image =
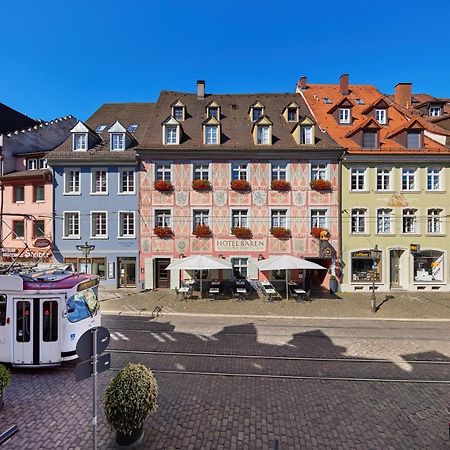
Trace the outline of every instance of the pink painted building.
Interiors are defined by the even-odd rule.
[[[307,274],[313,286],[328,286],[328,279],[339,253],[339,180],[338,161],[343,151],[317,124],[299,94],[216,95],[205,94],[203,82],[198,82],[196,94],[163,91],[160,95],[146,136],[140,143],[138,153],[141,161],[140,178],[140,236],[141,280],[145,288],[178,287],[180,282],[179,271],[165,271],[169,262],[196,253],[231,259],[233,271],[211,271],[207,278],[283,279],[284,274],[259,272],[254,262],[273,255],[289,254],[310,259],[331,269]],[[313,228],[317,232],[328,230],[331,239],[322,241],[310,235]],[[291,277],[303,279],[304,274],[293,273]],[[182,273],[181,278],[200,275]]]

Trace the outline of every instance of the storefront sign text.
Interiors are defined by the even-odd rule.
[[[215,241],[215,250],[218,251],[259,251],[257,252],[265,251],[266,243],[264,239],[219,239]]]

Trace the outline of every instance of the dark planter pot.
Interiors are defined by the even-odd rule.
[[[124,449],[129,449],[134,448],[140,445],[142,441],[144,434],[143,425],[137,429],[130,435],[124,434],[120,432],[116,432],[116,438],[115,440],[118,447]]]

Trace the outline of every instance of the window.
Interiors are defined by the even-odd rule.
[[[441,216],[442,210],[440,209],[429,209],[427,213],[427,232],[430,233],[441,233]]]
[[[184,107],[180,106],[176,106],[174,107],[173,108],[173,116],[176,120],[181,121],[185,120],[184,119]]]
[[[377,141],[377,132],[375,131],[370,131],[366,130],[368,131],[363,131],[363,148],[372,148],[370,149],[378,148]]]
[[[209,126],[205,126],[205,140],[206,144],[218,144],[218,126],[214,126],[208,125]]]
[[[64,212],[64,237],[69,238],[79,238],[79,213],[77,212]]]
[[[248,270],[248,258],[232,258],[231,261],[233,269],[233,277],[237,279],[243,279],[247,278]]]
[[[205,225],[209,226],[209,210],[194,210],[193,213],[193,227],[195,231],[195,229],[197,225]]]
[[[392,213],[392,209],[378,209],[377,212],[377,233],[380,234],[387,233],[391,233]]]
[[[156,180],[172,181],[171,180],[171,165],[169,164],[156,164],[155,167]]]
[[[24,186],[14,186],[13,197],[14,195],[14,203],[23,203],[24,201],[24,194],[25,190]]]
[[[355,102],[359,105],[363,105],[366,103],[360,98],[355,98]]]
[[[99,133],[103,132],[106,128],[107,128],[108,124],[99,124],[95,129],[96,132]]]
[[[91,274],[96,275],[103,279],[106,279],[106,259],[104,258],[92,258],[91,261]]]
[[[378,260],[375,270],[374,267],[374,261],[371,256],[371,250],[362,250],[360,251],[352,252],[351,257],[351,264],[352,282],[371,282],[374,280],[377,282],[381,282],[382,278],[382,259]]]
[[[412,168],[406,168],[402,169],[402,190],[407,191],[415,190],[416,184],[415,182],[416,170]]]
[[[208,113],[209,117],[213,117],[219,120],[219,108],[217,107],[209,107],[208,109]]]
[[[104,238],[108,237],[107,228],[107,212],[91,212],[91,238]]]
[[[297,108],[288,108],[287,115],[289,123],[290,122],[296,122],[297,120]]]
[[[126,169],[124,169],[119,171],[119,193],[122,194],[134,194],[135,192],[135,185],[134,170]]]
[[[156,210],[155,213],[155,223],[157,227],[170,227],[171,225],[171,211],[169,210]]]
[[[421,252],[413,255],[414,261],[414,280],[417,282],[440,282],[444,281],[444,256],[443,252],[434,250],[421,250]]]
[[[133,133],[138,129],[139,125],[140,124],[134,123],[130,124],[127,128],[127,131]]]
[[[41,158],[38,160],[39,168],[40,169],[44,169],[48,168],[47,159],[45,158]]]
[[[0,326],[5,326],[6,322],[7,301],[6,295],[2,294],[0,294]]]
[[[24,239],[25,235],[25,230],[24,221],[13,221],[13,238],[16,239]]]
[[[323,103],[326,104],[332,104],[332,100],[330,98],[326,97],[323,98]]]
[[[262,108],[257,108],[259,107],[252,109],[252,118],[253,122],[255,122],[259,120],[259,119],[262,115]]]
[[[257,126],[257,144],[261,145],[265,145],[269,144],[269,126],[267,125],[259,125],[261,126]]]
[[[354,233],[365,233],[366,231],[366,210],[364,209],[352,209],[351,214],[351,232]]]
[[[377,169],[377,190],[382,191],[387,191],[391,190],[391,169],[384,168],[381,168]]]
[[[387,113],[386,109],[376,109],[375,112],[375,118],[378,123],[383,125],[387,123]]]
[[[16,342],[30,342],[31,320],[31,306],[29,301],[17,301],[16,306]]]
[[[416,211],[418,210],[412,209],[404,209],[403,212],[403,233],[416,233]]]
[[[271,215],[271,227],[280,227],[287,228],[287,210],[283,209],[284,210],[272,210]]]
[[[27,159],[27,170],[37,170],[38,166],[38,160],[33,158],[34,159]]]
[[[420,149],[421,145],[421,132],[419,131],[408,131],[407,134],[407,148],[410,149]]]
[[[311,228],[317,227],[322,228],[327,228],[327,210],[319,209],[315,209],[311,210]]]
[[[248,164],[246,163],[233,163],[232,166],[232,180],[240,179],[241,180],[247,180],[248,176]]]
[[[246,210],[232,210],[232,227],[248,227],[248,211]]]
[[[344,124],[350,124],[351,122],[350,108],[340,108],[339,111],[339,123]]]
[[[58,302],[53,300],[51,301],[44,301],[42,304],[42,326],[43,342],[54,342],[58,340]]]
[[[209,164],[205,163],[206,164],[194,164],[193,171],[193,179],[196,180],[209,180]]]
[[[115,151],[120,150],[124,150],[125,148],[125,144],[124,146],[125,141],[124,137],[125,135],[123,133],[119,134],[113,133],[111,137],[111,150]]]
[[[325,180],[329,177],[327,175],[328,169],[328,165],[325,163],[314,163],[316,164],[311,164],[311,180],[316,180],[321,179]]]
[[[119,237],[135,238],[135,225],[134,212],[119,212]]]
[[[301,126],[300,140],[301,144],[310,145],[312,145],[313,144],[312,139],[312,134],[313,136],[312,130],[312,126]]]
[[[354,191],[361,191],[365,190],[365,179],[366,169],[364,168],[352,168],[351,171],[351,190]]]
[[[437,106],[430,106],[429,111],[429,116],[441,116],[441,107]]]
[[[177,144],[178,140],[177,136],[178,128],[177,126],[172,126],[166,125],[165,128],[165,144],[169,145],[172,144]]]
[[[92,172],[92,193],[95,194],[103,194],[107,193],[107,171],[105,170],[96,170]]]
[[[271,180],[287,180],[287,163],[272,163],[271,166]]]
[[[73,150],[77,151],[78,150],[87,150],[87,134],[83,133],[75,133],[73,139]]]
[[[438,191],[442,188],[440,186],[441,170],[437,168],[428,168],[427,173],[427,190],[434,191]]]
[[[87,318],[91,316],[90,310],[86,301],[86,296],[90,294],[96,299],[95,293],[91,290],[76,293],[72,296],[68,298],[67,302],[68,314],[67,316],[69,321],[73,323],[80,321]]]
[[[33,223],[33,237],[35,238],[44,237],[45,235],[45,221],[43,220],[35,220]]]
[[[79,194],[80,192],[80,171],[77,169],[66,169],[65,174],[65,194]]]

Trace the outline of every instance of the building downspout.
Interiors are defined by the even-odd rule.
[[[343,267],[343,252],[342,219],[342,199],[343,195],[342,194],[343,190],[342,185],[342,165],[348,150],[344,148],[343,154],[341,156],[339,160],[338,169],[339,193],[338,199],[339,205],[338,228],[339,226],[339,250],[338,255],[340,263],[340,272],[339,283],[341,286],[344,272]]]

